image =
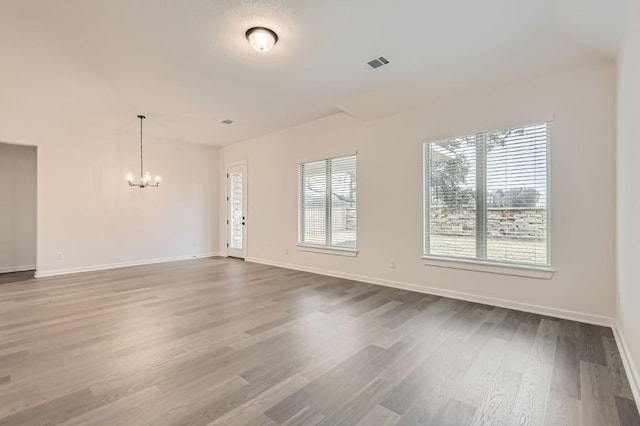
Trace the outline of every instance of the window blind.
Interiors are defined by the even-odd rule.
[[[549,123],[538,124],[492,132],[483,132],[471,135],[424,143],[425,233],[424,253],[428,255],[477,259],[489,261],[548,266],[550,262],[549,244],[548,197],[549,180],[548,175]]]
[[[337,247],[356,248],[356,158],[354,155],[348,157],[336,158],[328,161],[331,178],[331,198],[330,202],[331,216],[331,246]]]
[[[357,219],[356,178],[356,155],[300,164],[298,169],[299,179],[299,203],[298,226],[299,233],[298,242],[305,245],[323,246],[340,248],[355,249],[357,241],[356,226]]]

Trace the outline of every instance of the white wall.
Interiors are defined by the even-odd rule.
[[[220,152],[220,166],[242,160],[248,160],[249,209],[248,216],[248,257],[268,262],[356,275],[484,297],[586,314],[585,319],[597,321],[613,317],[615,305],[615,171],[615,66],[611,62],[531,81],[494,88],[370,122],[361,122],[342,113],[276,133],[224,147]],[[552,164],[552,263],[557,270],[551,281],[424,266],[420,258],[422,251],[422,182],[421,143],[426,140],[553,119]],[[296,167],[299,162],[352,153],[358,150],[358,258],[352,258],[297,251],[296,246]],[[397,269],[389,269],[391,259],[397,260]],[[224,245],[225,229],[221,224],[220,234]],[[224,179],[221,179],[221,195],[224,195]],[[225,206],[221,203],[221,218]]]
[[[38,275],[169,258],[209,254],[218,250],[218,149],[213,147],[165,140],[145,134],[145,169],[164,178],[160,188],[129,188],[125,178],[127,172],[139,173],[139,122],[134,118],[120,129],[103,127],[85,122],[61,121],[47,121],[47,117],[36,117],[33,125],[25,125],[23,112],[1,111],[0,140],[38,146],[38,256],[37,265]]]
[[[636,383],[640,385],[640,322],[640,272],[638,263],[640,259],[640,95],[640,4],[634,0],[629,18],[628,32],[620,51],[618,66],[618,107],[617,182],[617,285],[618,296],[617,317],[619,329],[625,340]]]
[[[36,147],[23,146],[0,143],[0,272],[8,272],[35,269],[36,261]]]

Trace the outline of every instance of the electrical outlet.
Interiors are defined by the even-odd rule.
[[[390,268],[392,269],[396,269],[396,260],[391,260],[390,264]]]
[[[285,248],[285,255],[288,255],[289,253],[288,247],[286,250]]]
[[[62,259],[62,254],[60,253],[56,253],[55,256],[57,261],[61,261]]]

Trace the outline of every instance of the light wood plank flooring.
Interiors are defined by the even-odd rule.
[[[421,424],[444,425],[491,424],[516,425],[640,425],[640,418],[610,329],[499,308],[228,259],[206,259],[40,279],[0,286],[0,425],[408,425]]]

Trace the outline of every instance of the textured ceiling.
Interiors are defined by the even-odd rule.
[[[201,0],[4,0],[0,2],[0,112],[39,114],[115,127],[136,122],[135,114],[146,114],[149,132],[164,138],[217,145],[224,145],[341,111],[365,120],[398,112],[453,93],[614,58],[627,0],[399,0],[326,0],[322,1],[276,0],[263,1]],[[280,41],[268,55],[252,51],[244,36],[246,29],[259,25],[269,26],[279,34]],[[383,54],[392,63],[375,71],[364,71],[361,64]],[[227,118],[237,121],[231,126],[218,123]]]

